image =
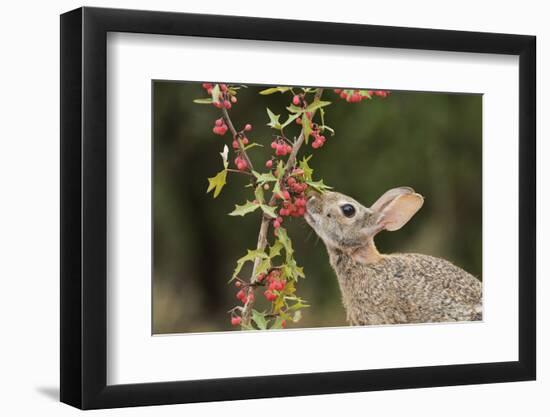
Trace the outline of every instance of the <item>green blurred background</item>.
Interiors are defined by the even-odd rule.
[[[481,279],[482,257],[482,95],[393,91],[389,97],[351,104],[339,99],[332,90],[326,89],[322,98],[333,102],[326,110],[326,124],[335,129],[336,135],[317,151],[305,146],[300,155],[314,153],[310,164],[315,170],[314,177],[369,206],[388,188],[406,185],[425,196],[425,205],[402,230],[378,234],[376,241],[380,252],[419,252],[448,259]],[[221,115],[213,106],[194,104],[193,99],[207,96],[200,84],[169,81],[153,81],[154,125],[154,171],[153,330],[154,334],[230,330],[228,310],[237,304],[234,287],[227,284],[238,258],[255,247],[260,221],[259,212],[243,217],[228,217],[235,203],[242,204],[250,195],[245,176],[229,173],[227,185],[217,199],[206,193],[207,180],[223,168],[219,154],[225,144],[230,145],[230,133],[223,137],[212,134],[213,121]],[[324,246],[311,231],[302,218],[284,222],[295,247],[297,263],[305,268],[306,279],[299,282],[297,293],[312,305],[304,311],[302,322],[289,327],[346,326],[337,280],[330,267]],[[229,113],[238,130],[248,122],[255,127],[248,137],[267,146],[250,150],[251,159],[256,166],[262,166],[269,155],[272,129],[267,126],[266,106],[286,121],[285,110],[291,99],[290,94],[258,95],[266,86],[250,86],[240,90],[237,103]],[[286,134],[298,134],[298,126]]]

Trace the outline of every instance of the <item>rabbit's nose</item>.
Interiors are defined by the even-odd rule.
[[[321,201],[319,197],[320,196],[313,194],[308,200],[306,206],[306,210],[310,213],[316,214],[320,213],[321,209]]]

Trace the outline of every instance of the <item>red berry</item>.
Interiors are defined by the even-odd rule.
[[[339,94],[343,91],[340,89],[334,89],[334,92],[337,94]]]
[[[294,95],[293,99],[292,101],[294,105],[298,106],[300,103],[300,97],[298,95]]]
[[[236,295],[236,298],[242,301],[244,301],[244,300],[246,297],[245,293],[243,289],[242,289],[238,291]]]
[[[282,328],[286,328],[286,321],[284,318],[281,322],[281,326]]]
[[[273,223],[273,227],[275,228],[279,228],[280,226],[280,221],[279,223],[276,219]]]
[[[203,83],[202,86],[205,89],[210,89],[214,86],[210,83]]]
[[[290,194],[287,190],[283,190],[285,191],[282,191],[282,195],[285,200],[289,200],[290,198]]]
[[[245,136],[242,140],[244,146],[245,144],[245,146],[248,145],[249,141],[250,140],[246,137]]]
[[[255,297],[253,293],[251,291],[248,295],[247,300],[249,303],[254,301],[255,299]]]
[[[216,126],[221,126],[225,123],[224,122],[223,118],[220,118],[216,120],[215,123]]]
[[[297,117],[295,121],[296,123],[296,124],[300,125],[302,124],[302,120],[299,116],[298,119]]]
[[[231,324],[234,326],[236,326],[240,324],[241,322],[241,317],[237,316],[233,316],[231,319]]]
[[[239,288],[243,285],[242,284],[240,281],[236,281],[235,284],[236,287]]]
[[[264,273],[262,273],[257,276],[257,280],[258,282],[262,282],[266,276],[266,274]]]
[[[237,98],[235,96],[231,96],[231,103],[235,103],[237,102]]]
[[[264,293],[264,295],[268,301],[274,301],[277,297],[272,291],[268,290],[267,289]]]
[[[246,124],[244,128],[245,131],[251,131],[252,129],[252,125],[250,124]]]
[[[227,90],[227,85],[225,84],[219,84],[220,89],[222,92],[226,92]]]
[[[226,100],[223,102],[223,106],[227,109],[230,109],[232,106],[230,101]]]
[[[268,168],[272,168],[273,164],[273,161],[271,160],[267,160],[265,166]]]
[[[239,148],[239,144],[237,140],[233,140],[232,145],[232,146],[234,149],[238,149]]]

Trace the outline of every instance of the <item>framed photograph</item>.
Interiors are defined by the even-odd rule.
[[[529,36],[257,18],[95,8],[81,8],[61,15],[61,402],[86,409],[534,380],[536,375],[535,240],[535,37]]]

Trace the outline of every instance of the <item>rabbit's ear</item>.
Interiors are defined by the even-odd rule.
[[[379,214],[376,220],[377,230],[383,230],[394,231],[399,229],[405,225],[422,206],[424,201],[423,197],[409,188],[400,193],[395,191],[396,189],[391,190],[384,194],[373,206],[374,207],[389,193],[394,192],[392,198],[380,205],[378,210],[374,210]]]
[[[375,212],[381,212],[383,208],[393,201],[397,197],[404,194],[412,194],[416,191],[410,187],[404,187],[399,187],[391,189],[387,191],[380,197],[378,199],[370,208]]]

